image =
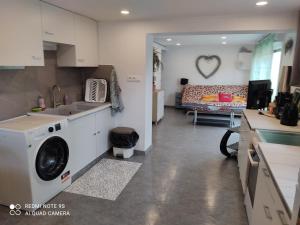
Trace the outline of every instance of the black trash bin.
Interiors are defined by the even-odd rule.
[[[123,158],[129,158],[133,155],[134,149],[139,138],[139,136],[136,131],[132,128],[126,127],[117,127],[112,130],[110,134],[110,140],[113,146],[113,150],[114,156],[123,156]]]

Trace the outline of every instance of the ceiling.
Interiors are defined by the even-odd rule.
[[[156,35],[154,38],[154,42],[158,43],[164,46],[175,46],[177,42],[178,43],[182,44],[183,46],[202,45],[222,45],[223,40],[224,41],[229,45],[254,45],[265,36],[268,34],[259,33],[261,34],[228,34],[224,35],[220,34],[216,35],[168,35],[170,36],[164,35]],[[166,38],[170,38],[173,40],[171,41],[167,42]],[[222,39],[222,37],[226,37],[226,39]]]
[[[164,18],[187,17],[208,15],[212,16],[230,14],[258,14],[286,12],[297,12],[300,8],[300,0],[269,0],[270,5],[263,7],[256,7],[255,3],[258,0],[43,0],[45,1],[80,14],[85,15],[100,21],[119,20],[157,19]],[[125,16],[120,14],[120,10],[127,9],[131,11],[131,15]]]

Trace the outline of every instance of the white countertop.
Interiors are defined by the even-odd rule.
[[[281,195],[292,213],[295,199],[296,189],[298,182],[299,177],[300,161],[300,147],[275,144],[267,143],[259,143],[259,148],[269,168],[275,183],[278,187]]]
[[[282,125],[280,124],[280,120],[270,117],[263,115],[258,114],[258,110],[250,110],[246,109],[245,111],[244,109],[244,114],[252,130],[258,129],[273,130],[289,132],[295,132],[300,133],[300,126],[299,123],[297,127],[293,127]]]
[[[72,120],[74,120],[83,116],[91,114],[108,108],[111,107],[111,103],[90,103],[84,102],[84,104],[89,105],[93,105],[97,106],[97,107],[75,114],[68,116],[67,115],[67,119],[71,121]]]

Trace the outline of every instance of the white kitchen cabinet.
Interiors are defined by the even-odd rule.
[[[75,15],[75,46],[69,46],[63,45],[59,46],[58,53],[58,66],[65,67],[96,67],[99,65],[98,58],[98,29],[97,22],[93,20],[83,16]]]
[[[75,28],[76,36],[76,46],[77,64],[80,66],[97,66],[99,65],[98,58],[98,27],[97,22],[86,17],[80,16],[81,15],[76,15],[75,20],[76,30]]]
[[[45,41],[74,45],[75,43],[75,15],[72,13],[68,11],[58,7],[42,2],[41,1],[42,15],[43,40]]]
[[[253,212],[252,217],[252,223],[249,225],[291,225],[289,216],[284,206],[270,172],[267,167],[262,157],[260,157],[259,170],[257,180],[255,196]]]
[[[73,175],[78,172],[107,151],[110,148],[109,135],[110,130],[113,128],[113,123],[111,115],[111,108],[107,108],[69,121],[69,125],[71,133],[71,147],[70,152],[72,172]]]
[[[43,66],[44,64],[43,46],[42,39],[41,13],[40,2],[39,0],[2,0],[0,10],[0,28],[1,32],[0,39],[0,66]]]
[[[95,124],[95,114],[90,114],[85,116],[78,118],[69,122],[69,124],[71,135],[71,146],[70,150],[71,170],[73,175],[77,173],[78,171],[82,169],[95,159],[96,151],[96,144],[95,137],[96,139]]]
[[[109,137],[110,130],[113,128],[113,124],[111,116],[111,109],[109,108],[104,110],[103,110],[96,113],[96,134],[97,132],[96,141],[96,157],[98,157],[105,153],[111,146],[110,144]]]
[[[250,225],[271,225],[273,221],[275,214],[274,216],[274,211],[273,207],[274,203],[271,195],[270,194],[266,185],[265,179],[265,175],[263,171],[260,166],[260,168],[258,174],[256,188],[254,203],[254,206],[252,216],[252,221]]]
[[[251,144],[253,133],[250,128],[244,115],[243,115],[241,119],[240,134],[239,146],[238,155],[238,162],[240,178],[242,185],[243,191],[245,194],[247,187],[247,177],[249,164],[248,159],[248,149],[251,148],[250,144]]]
[[[152,116],[152,121],[156,123],[156,124],[163,118],[164,114],[164,91],[162,90],[157,90],[153,92],[153,99]]]

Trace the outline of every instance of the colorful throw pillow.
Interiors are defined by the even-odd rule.
[[[233,99],[232,94],[226,93],[219,93],[219,102],[232,102]]]
[[[219,100],[218,95],[205,95],[203,96],[202,96],[201,100],[207,102],[218,102]]]
[[[246,98],[245,97],[237,96],[233,96],[233,101],[231,102],[240,103],[246,103]]]

